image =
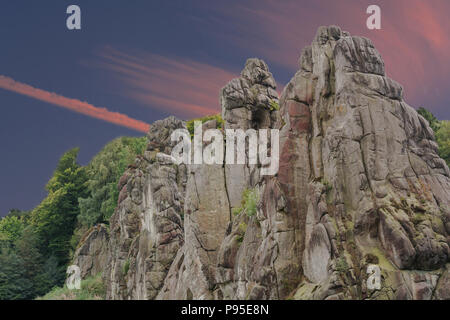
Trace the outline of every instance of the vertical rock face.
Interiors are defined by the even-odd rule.
[[[252,58],[254,59],[248,59],[242,72],[240,77],[232,80],[221,90],[220,99],[225,130],[244,130],[242,131],[273,128],[279,119],[279,104],[275,81],[266,64],[263,60]],[[226,185],[228,192],[231,209],[241,206],[242,194],[246,188],[256,185],[259,181],[259,166],[248,164],[242,165],[231,164],[225,165]],[[246,146],[246,154],[248,157],[248,146]]]
[[[233,219],[233,210],[240,206],[243,191],[259,182],[259,171],[256,165],[245,164],[237,165],[189,165],[188,170],[189,175],[186,190],[185,213],[185,244],[178,254],[166,279],[165,284],[157,299],[207,299],[220,298],[217,288],[219,282],[233,279],[223,280],[218,274],[224,271],[220,262],[222,258]],[[278,104],[277,94],[275,90],[275,82],[265,63],[258,59],[249,59],[239,78],[233,80],[223,88],[220,97],[225,129],[255,129],[271,127],[277,118],[278,111],[269,104]],[[215,120],[203,124],[203,129],[216,128]]]
[[[438,157],[433,133],[424,119],[402,99],[402,86],[385,76],[384,63],[369,39],[351,36],[337,27],[320,27],[312,45],[304,50],[300,62],[300,69],[285,89],[281,98],[281,109],[285,111],[283,119],[292,117],[291,109],[307,106],[310,118],[308,133],[310,174],[307,190],[307,205],[302,262],[304,279],[296,295],[300,298],[419,298],[414,292],[423,289],[433,293],[439,271],[419,280],[416,271],[400,271],[405,270],[438,270],[449,261],[449,248],[448,227],[450,196],[449,170],[444,161]],[[380,292],[369,292],[361,281],[366,278],[366,266],[370,262],[384,263],[385,285]],[[420,289],[405,290],[411,294],[402,297],[400,288],[421,282]],[[312,288],[319,288],[312,294]]]
[[[450,191],[449,171],[444,161],[438,157],[433,134],[426,121],[404,102],[400,85],[385,76],[384,63],[369,39],[351,36],[337,27],[320,27],[311,46],[304,49],[299,61],[300,69],[285,88],[280,99],[281,122],[276,122],[275,127],[280,128],[280,167],[277,177],[259,182],[260,200],[257,216],[249,218],[240,215],[234,221],[230,236],[224,241],[221,265],[228,267],[220,269],[219,297],[244,299],[259,298],[337,299],[386,298],[413,299],[431,299],[433,292],[445,292],[447,275],[441,270],[449,260],[449,213]],[[384,281],[381,291],[371,291],[366,286],[368,264],[379,264]],[[247,228],[242,236],[242,224]]]
[[[220,93],[224,129],[280,129],[280,151],[279,172],[274,176],[261,176],[259,164],[176,165],[169,155],[173,146],[169,135],[175,128],[184,128],[183,122],[171,117],[151,125],[149,148],[144,157],[138,157],[119,183],[120,196],[118,209],[111,219],[108,264],[104,273],[109,299],[449,299],[450,225],[450,173],[445,161],[439,158],[433,132],[426,121],[403,100],[402,87],[386,76],[383,60],[369,39],[351,36],[336,26],[320,27],[312,44],[304,49],[299,60],[299,69],[278,98],[275,82],[265,63],[258,59],[249,59],[239,77],[229,82]],[[367,288],[368,265],[378,265],[381,271],[381,289]],[[203,130],[218,127],[214,119],[203,124]],[[230,138],[223,144],[230,148]]]
[[[172,262],[183,243],[183,226],[182,222],[186,175],[185,167],[174,165],[174,159],[169,155],[173,146],[169,135],[176,129],[185,127],[184,122],[171,117],[154,123],[149,133],[149,143],[148,148],[143,157],[138,157],[121,178],[118,186],[120,191],[118,208],[110,220],[110,240],[109,245],[110,253],[107,267],[104,273],[108,299],[154,299],[161,287]]]
[[[109,237],[107,228],[103,223],[88,230],[81,240],[74,254],[72,264],[77,265],[80,269],[80,275],[82,279],[91,276],[95,276],[103,271],[106,266],[108,258],[108,245]]]

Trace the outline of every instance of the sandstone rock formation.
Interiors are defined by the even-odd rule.
[[[104,224],[100,224],[87,231],[80,241],[73,258],[72,264],[80,267],[80,275],[82,279],[90,276],[95,276],[100,273],[105,269],[108,258],[108,247],[109,237],[107,228]]]
[[[299,298],[418,298],[418,291],[433,292],[440,274],[450,257],[448,231],[450,196],[449,170],[444,161],[438,157],[433,133],[425,119],[403,101],[402,86],[385,76],[384,63],[369,39],[350,36],[334,26],[320,28],[312,45],[304,50],[300,62],[300,69],[285,89],[281,98],[281,107],[288,126],[292,110],[309,109],[307,139],[309,139],[310,169],[306,195],[307,208],[304,218],[305,232],[302,262],[304,279],[294,295]],[[381,291],[371,292],[365,289],[366,263],[376,263],[382,266],[384,285]],[[419,270],[432,271],[425,276]]]
[[[320,27],[312,44],[304,49],[299,60],[299,69],[278,98],[275,82],[265,63],[258,59],[249,59],[239,78],[231,80],[220,92],[224,129],[255,129],[272,128],[280,130],[280,166],[277,176],[261,176],[259,165],[176,165],[169,154],[173,146],[169,135],[174,129],[185,127],[184,123],[172,117],[152,124],[149,136],[149,149],[126,173],[119,184],[120,194],[118,209],[111,219],[108,266],[104,273],[109,299],[450,299],[450,173],[445,161],[439,158],[433,132],[426,120],[404,101],[401,85],[386,76],[383,60],[369,39],[353,36],[336,26]],[[371,263],[381,268],[381,289],[367,288],[367,268]],[[249,193],[257,200],[256,210],[250,209],[242,199]],[[204,129],[218,127],[214,120],[203,124]]]
[[[233,280],[227,278],[223,279],[219,274],[223,268],[221,262],[224,241],[228,234],[233,220],[233,210],[240,206],[243,191],[259,182],[259,174],[257,166],[248,164],[242,165],[190,165],[188,169],[188,180],[186,188],[185,211],[185,244],[178,254],[169,272],[163,288],[157,298],[162,299],[206,299],[219,298],[216,288],[220,282]],[[278,110],[270,107],[270,102],[278,104],[277,94],[275,90],[275,82],[265,63],[257,59],[248,59],[240,78],[235,79],[222,89],[220,97],[225,129],[255,129],[272,127],[276,121]],[[204,124],[204,129],[217,127],[215,121],[211,121]]]
[[[143,157],[138,157],[133,165],[128,169],[120,180],[118,187],[120,191],[118,207],[110,221],[110,227],[109,258],[107,267],[104,273],[108,299],[153,299],[157,294],[162,286],[170,265],[183,243],[183,208],[186,178],[186,171],[184,166],[175,166],[170,153],[172,145],[170,135],[174,129],[186,127],[183,122],[171,117],[164,120],[158,121],[153,124],[148,136],[149,140],[148,148]]]

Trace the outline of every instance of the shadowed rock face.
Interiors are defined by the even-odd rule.
[[[425,119],[403,101],[402,86],[385,76],[384,61],[369,39],[351,36],[336,26],[320,27],[312,44],[304,49],[299,60],[299,69],[278,98],[274,80],[266,64],[258,59],[249,59],[240,77],[229,82],[220,94],[225,129],[250,129],[273,128],[280,130],[280,166],[277,176],[260,176],[258,165],[175,165],[169,156],[171,148],[170,133],[185,124],[171,117],[151,126],[149,151],[128,170],[119,184],[121,192],[118,209],[112,218],[109,246],[109,261],[105,276],[110,299],[449,299],[450,225],[450,181],[448,165],[438,156],[434,134]],[[379,265],[382,277],[381,290],[371,290],[366,287],[368,264]],[[246,203],[249,192],[258,201],[256,210],[251,209]],[[214,120],[203,124],[204,129],[218,127]]]
[[[72,264],[80,267],[80,274],[81,278],[87,278],[85,277],[95,276],[105,269],[108,258],[108,243],[109,239],[107,227],[103,224],[100,224],[88,230],[81,240],[74,254]]]
[[[171,156],[162,152],[170,152],[174,144],[170,139],[171,132],[178,128],[185,128],[185,124],[179,120],[171,117],[154,123],[148,135],[149,141],[148,147],[143,157],[138,157],[121,178],[118,187],[120,191],[118,206],[110,221],[109,259],[103,276],[107,286],[107,299],[153,299],[159,291],[174,258],[183,243],[183,227],[182,220],[186,178],[186,171],[184,165],[176,166]]]

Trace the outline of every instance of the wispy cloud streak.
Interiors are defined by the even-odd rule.
[[[7,90],[33,98],[42,101],[91,117],[142,132],[147,132],[149,128],[149,124],[129,117],[126,115],[116,112],[112,112],[104,108],[96,107],[86,102],[75,99],[68,98],[57,94],[40,89],[31,86],[14,80],[15,79],[0,75],[0,88]]]
[[[382,30],[367,30],[366,25],[366,8],[375,1],[369,0],[342,0],[338,1],[320,0],[288,0],[284,1],[266,0],[251,0],[221,7],[212,13],[213,18],[192,20],[201,26],[205,33],[213,34],[218,24],[222,31],[213,35],[231,46],[240,48],[250,54],[266,59],[270,66],[279,66],[293,73],[298,69],[298,60],[300,51],[305,45],[309,45],[318,26],[335,24],[354,35],[365,36],[371,39],[384,58],[388,75],[402,84],[405,89],[405,98],[413,104],[418,106],[422,105],[440,113],[449,115],[445,102],[448,101],[450,64],[450,21],[446,15],[450,10],[450,0],[398,0],[394,1],[380,0],[375,2],[381,7],[382,19]]]
[[[154,54],[139,52],[133,54],[115,49],[111,47],[103,47],[98,54],[99,60],[93,64],[110,72],[119,80],[122,87],[121,94],[145,106],[161,110],[182,117],[200,116],[220,112],[219,99],[219,91],[224,85],[239,74],[214,66],[183,58],[169,58]]]

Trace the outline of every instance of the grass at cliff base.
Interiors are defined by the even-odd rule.
[[[35,300],[104,300],[106,292],[104,284],[100,273],[96,277],[89,277],[81,281],[81,288],[78,290],[70,290],[65,284],[63,288],[59,287],[55,287],[52,290],[43,297],[39,297]]]

